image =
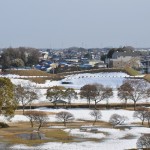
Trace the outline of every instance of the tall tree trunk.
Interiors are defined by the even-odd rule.
[[[66,121],[62,122],[64,123],[64,126],[66,126]]]
[[[109,107],[109,101],[107,99],[106,104],[106,109],[110,108]]]
[[[134,101],[134,112],[136,108],[136,101]]]
[[[38,132],[40,129],[42,124],[40,123],[38,128]]]
[[[93,127],[94,126],[96,122],[96,118],[93,123]]]
[[[23,116],[24,114],[25,106],[23,104]]]
[[[95,100],[95,109],[97,109],[97,104]]]
[[[125,108],[127,108],[127,100],[125,98]]]
[[[148,125],[150,128],[150,119],[148,119]]]
[[[144,123],[144,119],[142,119],[142,126]]]
[[[33,120],[30,119],[31,126],[33,129]]]
[[[90,109],[90,100],[88,100],[88,103]]]

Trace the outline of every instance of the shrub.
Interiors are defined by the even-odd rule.
[[[9,126],[9,125],[3,122],[0,122],[0,127],[3,128],[8,128]]]

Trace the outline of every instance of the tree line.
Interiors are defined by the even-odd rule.
[[[46,92],[46,98],[52,103],[53,103],[56,107],[58,103],[68,104],[71,109],[73,99],[77,100],[80,94],[81,99],[85,98],[90,109],[91,103],[92,102],[94,102],[95,109],[97,109],[97,104],[105,100],[106,102],[106,106],[110,105],[109,104],[109,100],[113,97],[113,89],[110,87],[105,86],[101,84],[88,84],[81,87],[79,94],[72,88],[66,88],[61,86],[57,86],[49,87]],[[34,100],[38,100],[41,95],[40,94],[39,90],[37,90],[29,81],[26,85],[21,83],[17,85],[13,85],[9,78],[0,78],[0,110],[1,114],[3,114],[7,116],[9,116],[13,115],[15,110],[18,106],[18,105],[22,105],[23,110],[23,114],[24,114],[24,110],[27,105],[31,107],[32,103]],[[150,88],[148,84],[143,80],[135,80],[131,79],[133,80],[125,80],[122,85],[118,88],[118,96],[124,103],[124,105],[126,108],[128,100],[133,101],[134,105],[134,110],[136,110],[136,105],[140,100],[147,99],[147,101],[150,96]]]
[[[33,101],[38,99],[38,93],[33,86],[29,84],[23,85],[22,84],[14,85],[12,83],[9,78],[0,78],[0,114],[1,114],[5,115],[8,119],[13,116],[16,109],[19,103],[22,104],[23,108],[23,114],[28,117],[32,128],[35,124],[38,125],[38,132],[42,126],[44,126],[48,120],[48,116],[49,115],[44,112],[38,111],[24,111],[26,105],[30,105]],[[132,100],[134,103],[134,109],[136,110],[133,115],[134,118],[137,118],[141,120],[142,126],[146,121],[149,127],[150,127],[150,113],[149,109],[141,107],[142,108],[136,108],[136,103],[142,99],[146,99],[150,97],[150,89],[149,87],[144,80],[125,80],[122,85],[118,88],[118,95],[125,103],[125,107],[128,101],[128,100]],[[80,94],[82,98],[86,98],[89,105],[89,107],[92,100],[95,102],[95,109],[90,112],[91,117],[93,117],[93,126],[102,116],[101,111],[97,109],[96,105],[103,100],[109,100],[107,99],[113,96],[112,88],[103,86],[103,85],[94,84],[92,85],[84,85],[80,90]],[[66,89],[60,86],[54,86],[49,88],[48,87],[46,95],[50,102],[56,101],[61,99],[64,98],[68,99],[68,103],[71,107],[72,99],[77,99],[77,94],[74,89],[70,88]],[[58,112],[55,117],[59,121],[61,121],[66,127],[66,123],[75,120],[74,115],[69,112],[65,111]],[[127,119],[127,117],[119,115],[120,114],[112,114],[110,117],[109,122],[112,126],[113,127],[124,123]],[[147,145],[149,146],[149,135],[143,135],[138,139],[137,144],[140,147]]]
[[[25,66],[31,67],[33,65],[37,64],[39,62],[39,58],[40,54],[38,50],[33,48],[30,48],[21,47],[17,48],[10,48],[2,49],[2,53],[0,59],[0,65],[2,65],[2,68],[3,70],[8,69],[12,67],[18,68],[19,67],[27,67]]]

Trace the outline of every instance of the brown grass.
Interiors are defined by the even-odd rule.
[[[15,113],[15,115],[22,115],[23,113],[23,111],[21,110],[16,110]],[[53,112],[43,112],[46,113],[48,115],[55,115],[57,113]]]
[[[30,69],[32,70],[7,70],[6,73],[12,74],[16,74],[22,76],[52,76],[52,74],[46,73],[46,72],[34,69]]]
[[[21,76],[36,76],[38,77],[28,78],[23,78],[26,79],[30,80],[36,83],[45,83],[46,80],[59,80],[64,78],[64,76],[62,75],[54,74],[50,74],[46,72],[34,69],[30,69],[32,70],[7,70],[6,73],[9,74],[15,74]]]
[[[149,83],[150,81],[150,74],[148,74],[144,76],[144,79],[148,81]]]
[[[123,137],[119,139],[134,139],[136,136],[132,134],[127,134]]]
[[[126,73],[132,76],[135,76],[140,74],[138,71],[132,68],[128,67],[126,67],[125,70]]]
[[[47,128],[50,126],[61,126],[64,124],[55,122],[49,122],[46,126],[41,128],[40,132],[44,134],[48,138],[44,140],[38,140],[40,139],[34,140],[28,140],[20,138],[18,135],[23,134],[28,134],[32,133],[32,131],[37,129],[36,125],[33,129],[32,129],[29,122],[19,122],[15,123],[9,123],[10,128],[1,128],[0,133],[0,135],[4,138],[1,138],[1,142],[5,142],[11,144],[24,144],[29,146],[36,145],[48,142],[80,142],[80,140],[76,140],[79,138],[77,137],[68,135],[70,134],[60,129],[55,129]],[[80,128],[80,126],[86,125],[90,125],[94,122],[90,121],[85,121],[83,122],[71,122],[67,124],[67,127],[70,128]],[[98,125],[106,127],[110,127],[110,125],[108,123],[99,121],[95,124]],[[97,139],[93,138],[87,139],[86,138],[83,140],[88,140],[97,142]],[[20,112],[21,111],[17,111],[18,115]],[[106,134],[108,133],[103,133]]]

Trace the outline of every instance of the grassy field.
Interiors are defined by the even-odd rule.
[[[29,146],[33,146],[38,145],[43,143],[52,142],[61,142],[65,143],[72,142],[80,142],[76,136],[70,136],[69,133],[64,131],[60,129],[50,128],[49,127],[57,126],[61,126],[62,128],[63,124],[61,123],[51,122],[47,124],[43,127],[41,128],[40,133],[44,134],[45,138],[46,139],[29,139],[21,138],[20,135],[29,135],[29,138],[33,133],[35,134],[39,134],[34,132],[33,131],[37,129],[36,127],[32,128],[30,126],[29,122],[18,122],[16,123],[9,123],[10,128],[2,128],[0,129],[0,133],[1,137],[0,138],[1,142],[3,142],[11,145],[15,144],[24,144]],[[67,123],[67,128],[71,129],[80,128],[80,126],[87,125],[92,125],[93,122],[91,121],[83,121],[81,122],[73,122]],[[109,123],[99,121],[95,124],[106,128],[108,127],[111,127]],[[88,138],[89,141],[97,141],[97,139],[92,138]],[[85,140],[87,139],[81,138]],[[103,133],[106,134],[108,133]]]
[[[30,69],[32,70],[7,70],[6,73],[19,75],[22,76],[49,76],[50,77],[54,75],[47,73],[46,72],[34,69]]]
[[[64,78],[63,75],[55,74],[50,74],[46,72],[34,69],[30,69],[32,70],[8,70],[4,73],[11,74],[13,74],[21,76],[31,76],[26,80],[29,80],[33,82],[38,83],[40,84],[45,83],[46,80],[59,80]],[[36,76],[37,77],[32,77],[32,76]],[[24,79],[26,79],[25,77]]]
[[[150,81],[150,74],[148,74],[144,76],[144,79],[148,81],[149,83]]]
[[[132,68],[127,67],[126,69],[125,67],[125,72],[130,75],[133,76],[139,75],[140,73],[139,72]]]

